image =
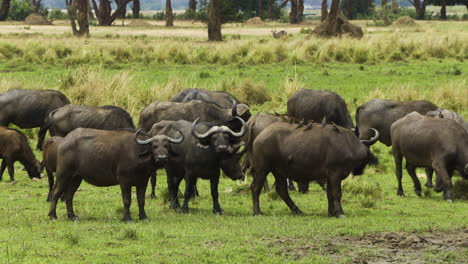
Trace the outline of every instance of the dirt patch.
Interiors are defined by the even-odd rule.
[[[52,22],[48,20],[44,17],[38,14],[32,14],[27,17],[26,18],[24,22],[28,25],[52,25]]]
[[[404,16],[399,18],[393,22],[393,25],[401,27],[411,27],[418,26],[418,25],[411,17],[407,16]]]
[[[266,23],[259,17],[254,17],[250,19],[248,19],[248,20],[244,22],[244,24],[249,25],[263,25]]]
[[[152,27],[153,25],[146,21],[139,19],[135,19],[131,20],[128,24],[128,26],[135,27]]]

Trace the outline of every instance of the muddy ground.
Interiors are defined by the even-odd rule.
[[[416,264],[423,263],[468,263],[468,228],[446,232],[437,232],[418,234],[399,232],[395,232],[373,233],[357,237],[353,236],[348,236],[338,237],[326,240],[312,242],[294,238],[282,237],[276,237],[268,240],[267,245],[274,247],[278,247],[281,249],[279,253],[292,260],[300,260],[308,257],[312,255],[318,255],[329,256],[337,263],[412,263]]]

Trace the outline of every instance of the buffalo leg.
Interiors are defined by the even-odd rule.
[[[38,133],[38,140],[36,148],[37,148],[37,149],[42,151],[42,145],[45,138],[47,132],[47,128],[43,127],[41,127]]]
[[[139,210],[139,219],[142,220],[147,219],[147,215],[146,215],[144,207],[145,207],[145,195],[147,187],[148,181],[144,181],[146,182],[142,184],[137,186],[136,185],[137,197],[138,204]]]
[[[57,180],[54,186],[53,185],[53,190],[51,199],[51,203],[50,207],[49,214],[48,214],[51,220],[53,220],[57,219],[56,210],[58,200],[62,195],[64,191],[66,185],[66,181],[65,177],[61,177],[57,174]]]
[[[65,192],[65,199],[67,210],[67,217],[71,220],[77,220],[78,216],[74,213],[73,205],[73,201],[74,195],[77,190],[82,182],[82,178],[80,176],[76,175],[71,180],[67,186]]]
[[[195,176],[194,176],[190,173],[185,176],[185,184],[184,201],[181,208],[181,212],[184,213],[188,213],[189,211],[189,206],[188,208],[189,202],[193,194],[196,183]]]
[[[253,214],[256,215],[260,215],[262,214],[259,203],[259,197],[262,188],[266,182],[266,178],[269,172],[267,171],[258,170],[254,171],[253,180],[251,184],[251,188],[253,204]]]
[[[395,167],[395,173],[397,178],[398,184],[397,195],[400,196],[404,196],[404,193],[402,185],[402,159],[403,159],[399,151],[394,148],[393,150]]]
[[[46,166],[46,172],[48,177],[49,191],[46,202],[50,202],[52,198],[52,191],[54,183],[54,179],[52,171]]]
[[[178,193],[179,185],[182,179],[182,177],[177,177],[178,174],[172,166],[168,166],[166,169],[167,177],[167,182],[169,197],[170,208],[175,209],[180,207],[180,204],[178,198]]]
[[[416,167],[412,165],[407,162],[406,165],[406,169],[408,173],[411,177],[413,181],[415,192],[418,196],[421,196],[421,185],[419,179],[417,178],[416,171]]]
[[[288,179],[287,180],[287,185],[289,190],[294,191],[296,190],[294,184],[292,180]]]
[[[433,174],[433,171],[435,171],[431,168],[427,168],[425,169],[427,180],[427,181],[425,185],[428,188],[433,188],[432,178]]]
[[[264,192],[269,192],[270,191],[270,187],[267,179],[266,178],[263,186],[264,190]]]
[[[330,216],[334,216],[339,218],[344,216],[345,215],[341,205],[342,192],[341,187],[341,179],[342,178],[337,175],[329,175],[327,182],[327,187],[328,209],[328,215]]]
[[[223,211],[220,206],[218,198],[219,194],[218,195],[218,190],[219,176],[210,179],[211,194],[213,203],[213,213],[218,214],[223,214]]]
[[[448,201],[448,202],[452,202],[451,188],[452,184],[451,179],[443,162],[434,162],[433,165],[434,170],[435,168],[436,174],[436,180],[435,191],[438,192],[444,191],[443,192],[444,199]]]
[[[121,189],[122,197],[124,208],[124,214],[123,221],[127,221],[127,222],[132,220],[130,212],[131,200],[131,195],[132,185],[128,183],[121,183],[120,185]]]
[[[274,174],[275,178],[275,187],[276,191],[278,194],[283,200],[294,214],[297,214],[302,215],[303,213],[295,204],[290,197],[288,191],[287,179],[284,177]]]
[[[155,199],[156,197],[155,191],[156,183],[156,172],[154,172],[151,176],[151,192],[150,197],[151,199]]]
[[[6,160],[4,159],[3,159],[1,164],[0,171],[0,181],[1,181],[5,170],[7,166],[6,164]]]
[[[307,182],[298,182],[298,188],[299,192],[305,194],[309,192],[309,183]]]
[[[8,160],[7,163],[8,172],[10,177],[10,181],[15,181],[14,174],[14,161]]]

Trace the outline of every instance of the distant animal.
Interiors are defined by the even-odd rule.
[[[199,118],[202,121],[219,121],[228,124],[230,128],[236,130],[240,129],[239,122],[235,120],[235,116],[243,116],[249,108],[246,105],[238,104],[233,100],[230,108],[224,108],[220,107],[215,104],[198,100],[194,100],[185,103],[171,102],[155,101],[141,111],[139,123],[139,128],[140,128],[148,132],[154,124],[164,120],[174,121],[183,120],[192,122]]]
[[[0,126],[0,159],[2,159],[0,170],[0,180],[2,180],[3,174],[6,168],[8,168],[8,171],[11,181],[15,181],[14,174],[14,164],[17,160],[23,165],[28,174],[30,178],[41,178],[40,173],[40,163],[35,157],[28,143],[26,136],[21,132],[17,130],[3,126]]]
[[[277,32],[276,30],[273,30],[271,31],[274,38],[278,39],[283,37],[287,37],[287,35],[288,35],[286,31],[282,30]]]
[[[124,128],[135,128],[132,118],[126,110],[116,106],[109,106],[93,107],[68,104],[55,110],[50,113],[46,123],[41,129],[44,135],[48,129],[52,137],[53,136],[57,136],[64,137],[73,130],[80,127],[83,128],[90,128],[106,130],[112,130]],[[40,138],[38,144],[42,145],[43,143]]]
[[[438,110],[431,111],[427,113],[426,112],[426,116],[437,118],[444,118],[453,120],[460,125],[468,132],[468,122],[466,122],[464,118],[457,113],[455,112],[444,109],[436,109]],[[433,170],[432,168],[426,168],[426,172],[427,180],[425,186],[429,188],[433,188],[433,184],[432,180]]]
[[[413,181],[416,194],[421,196],[421,186],[414,169],[418,167],[433,168],[437,173],[435,191],[439,192],[443,191],[444,199],[450,202],[452,201],[451,188],[452,185],[451,180],[454,170],[458,170],[461,174],[463,178],[468,178],[468,133],[458,124],[452,120],[448,119],[439,119],[427,117],[416,112],[412,112],[392,124],[391,128],[392,150],[395,163],[395,171],[398,182],[398,186],[397,195],[404,196],[401,180],[402,178],[402,161],[404,157],[406,161],[406,169]]]
[[[287,116],[282,116],[278,114],[258,113],[251,117],[247,123],[247,132],[243,139],[246,144],[246,150],[243,161],[242,166],[242,170],[244,174],[251,168],[252,158],[252,146],[255,139],[265,128],[274,123],[279,122],[288,122]],[[298,183],[299,192],[304,193],[308,192],[308,184]],[[289,190],[295,190],[293,182],[288,180],[288,186]],[[265,180],[264,190],[267,192],[270,191],[270,188],[267,180]]]
[[[47,198],[47,202],[51,201],[52,190],[54,183],[54,173],[56,172],[57,162],[57,155],[58,145],[63,141],[63,137],[54,136],[50,138],[44,143],[42,148],[43,156],[43,160],[41,164],[41,170],[42,172],[42,167],[45,168],[48,177],[49,191]]]
[[[389,147],[392,143],[390,133],[390,126],[397,120],[414,111],[415,111],[421,114],[425,114],[430,111],[436,110],[438,108],[433,103],[426,101],[410,101],[404,102],[391,100],[373,99],[358,107],[356,111],[356,131],[360,139],[368,139],[372,136],[368,128],[373,128],[379,131],[380,136],[378,140]]]
[[[259,204],[259,195],[267,175],[272,172],[276,180],[275,187],[277,192],[293,213],[298,214],[303,214],[289,196],[286,184],[288,178],[298,182],[308,183],[313,180],[320,182],[327,181],[328,212],[329,216],[344,217],[344,212],[341,206],[341,182],[351,173],[358,175],[362,174],[366,165],[378,163],[376,157],[370,152],[369,147],[377,141],[378,132],[373,129],[375,136],[369,140],[360,140],[351,130],[335,125],[313,123],[307,126],[301,126],[284,122],[276,122],[264,129],[256,138],[253,144],[253,154],[252,171],[254,179],[251,185],[253,202],[253,214],[262,214]]]
[[[130,210],[132,186],[136,186],[137,197],[139,209],[139,219],[147,219],[144,208],[145,202],[145,193],[149,178],[156,169],[163,168],[172,157],[170,150],[174,144],[181,144],[184,140],[184,136],[179,133],[174,138],[161,135],[150,137],[140,130],[136,131],[132,129],[110,130],[99,130],[87,128],[77,128],[67,135],[59,145],[57,153],[57,165],[56,182],[53,188],[51,205],[49,213],[50,219],[57,219],[56,208],[58,199],[64,192],[68,218],[74,220],[78,218],[73,209],[73,196],[83,180],[93,185],[101,187],[119,185],[121,189],[124,208],[124,221],[131,221]]]
[[[287,107],[287,114],[290,116],[307,121],[311,121],[320,122],[325,118],[328,123],[333,123],[348,129],[354,128],[353,122],[346,105],[345,101],[336,93],[327,91],[320,91],[305,89],[300,89],[300,90],[288,98]]]
[[[236,132],[223,125],[217,125],[212,122],[198,122],[198,119],[192,123],[184,120],[176,121],[163,121],[153,126],[151,133],[172,137],[174,129],[181,130],[186,139],[182,144],[175,146],[172,150],[177,158],[169,161],[166,167],[170,204],[171,208],[176,209],[180,207],[177,195],[180,182],[184,179],[185,183],[184,201],[181,208],[182,213],[187,213],[189,209],[188,204],[198,178],[210,180],[210,186],[213,203],[213,213],[222,215],[223,211],[218,200],[218,187],[220,176],[220,169],[224,172],[226,176],[234,180],[244,179],[239,162],[244,151],[239,151],[243,144],[241,138],[246,132],[245,122],[241,118],[235,117],[241,124],[241,130]]]
[[[52,90],[38,90],[16,89],[12,89],[0,94],[0,126],[8,126],[9,124],[13,124],[23,129],[43,127],[50,112],[65,105],[70,104],[70,100],[65,95],[58,91]],[[39,142],[42,142],[45,136],[45,130],[40,130],[37,138],[39,138],[37,148],[39,149],[43,146]]]

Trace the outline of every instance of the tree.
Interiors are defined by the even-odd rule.
[[[88,14],[89,4],[88,0],[65,0],[69,17],[71,22],[72,30],[74,36],[89,36],[89,31]],[[77,18],[78,28],[75,21]]]
[[[325,20],[318,26],[314,29],[312,33],[318,36],[323,37],[331,37],[340,36],[344,34],[347,34],[352,37],[361,38],[363,35],[362,29],[359,27],[351,24],[343,17],[339,11],[339,6],[340,0],[332,0],[331,8],[326,20]]]
[[[221,26],[221,20],[219,4],[219,0],[211,0],[210,2],[208,14],[208,40],[211,41],[222,41]]]
[[[31,4],[34,9],[35,14],[36,13],[39,13],[39,11],[41,7],[41,1],[43,0],[31,0]]]
[[[290,0],[291,4],[290,17],[290,24],[296,24],[300,22],[302,20],[304,8],[304,1],[302,0]]]
[[[395,14],[399,13],[399,5],[398,0],[392,0],[392,12]]]
[[[189,10],[196,11],[197,1],[195,0],[189,0]]]
[[[0,9],[0,21],[5,21],[8,15],[8,14],[10,7],[10,1],[12,0],[3,0]]]
[[[132,9],[133,18],[139,18],[140,16],[140,0],[133,0],[133,4]]]
[[[425,18],[425,13],[426,7],[429,2],[429,0],[408,0],[415,8],[416,9],[416,13],[417,19],[419,19],[421,20]]]
[[[173,13],[172,11],[171,0],[166,0],[165,19],[166,17],[166,27],[172,27],[174,26],[173,21]]]
[[[122,10],[125,10],[128,3],[132,1],[133,0],[129,0],[117,1],[116,0],[117,8],[111,15],[112,10],[111,5],[109,0],[99,0],[99,6],[97,5],[96,0],[92,0],[93,8],[97,17],[99,26],[111,26],[119,14],[121,14]]]
[[[321,11],[321,22],[325,21],[327,17],[328,13],[328,9],[327,0],[322,0]]]
[[[432,0],[428,3],[437,6],[441,6],[440,17],[442,19],[447,19],[446,10],[446,6],[461,5],[466,5],[466,6],[468,10],[468,0]]]

